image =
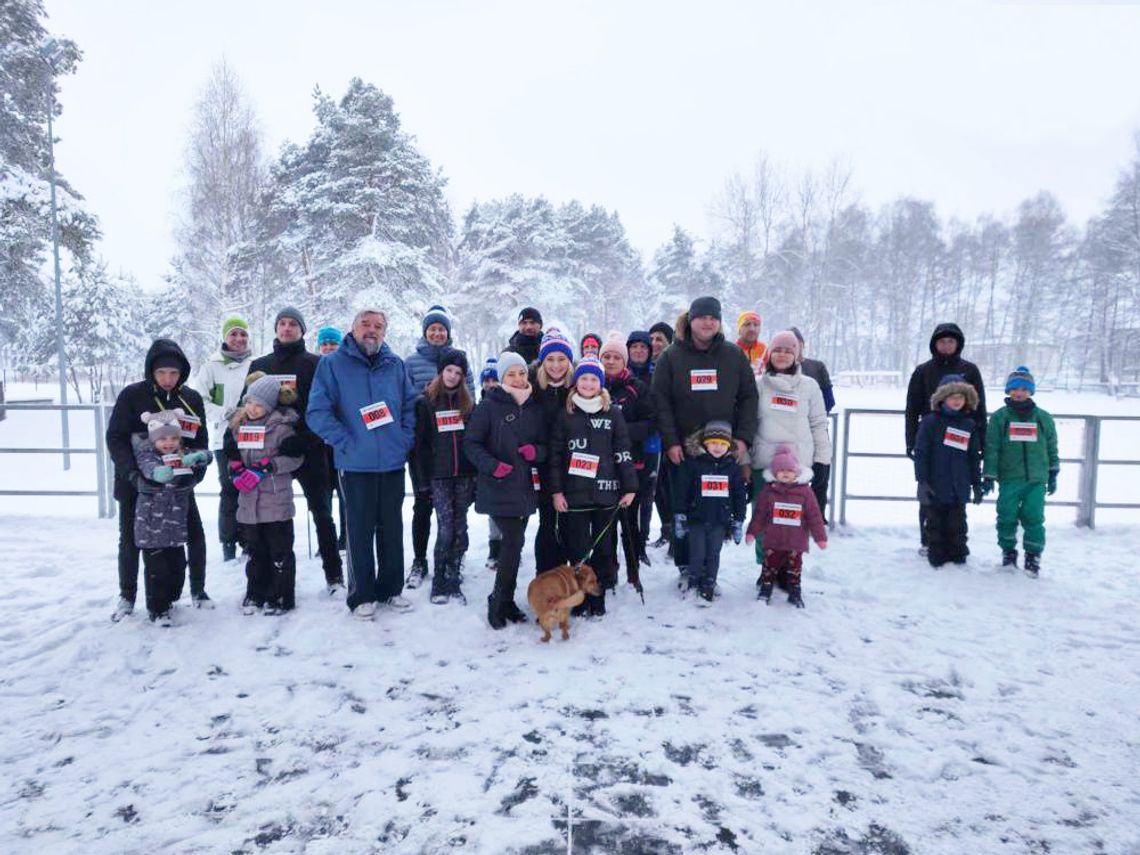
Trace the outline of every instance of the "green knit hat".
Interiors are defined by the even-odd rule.
[[[223,339],[227,336],[229,332],[235,328],[239,328],[249,332],[249,327],[247,321],[237,314],[228,316],[223,322],[222,329],[222,335]]]

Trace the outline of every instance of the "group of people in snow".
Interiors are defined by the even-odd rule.
[[[441,305],[427,311],[415,351],[403,359],[386,344],[388,316],[380,306],[360,310],[347,334],[328,326],[317,333],[318,354],[307,351],[305,317],[291,306],[277,313],[272,353],[252,359],[247,322],[235,315],[223,321],[220,349],[195,374],[175,341],[156,339],[146,356],[143,380],[121,390],[107,429],[119,506],[119,598],[114,621],[133,613],[142,550],[147,611],[152,620],[169,626],[188,568],[192,603],[213,607],[205,588],[206,541],[193,490],[214,461],[221,489],[217,530],[226,562],[245,556],[247,614],[288,612],[295,604],[293,480],[299,481],[313,520],[328,592],[342,591],[354,617],[371,620],[380,608],[403,613],[413,607],[403,593],[426,582],[432,515],[437,519],[429,601],[461,603],[470,507],[489,517],[488,568],[496,573],[486,612],[491,628],[528,620],[515,601],[528,521],[538,513],[533,543],[535,572],[586,561],[595,570],[602,592],[579,605],[578,612],[602,617],[623,559],[627,581],[640,591],[640,567],[650,563],[649,548],[667,546],[682,588],[704,605],[715,599],[721,548],[729,540],[755,544],[758,596],[769,602],[777,585],[802,608],[801,562],[811,540],[826,549],[825,514],[832,453],[827,417],[835,402],[826,365],[805,357],[803,336],[793,327],[761,342],[761,317],[749,310],[737,317],[735,344],[725,336],[720,301],[709,295],[696,299],[671,328],[665,321],[625,335],[587,333],[575,344],[535,308],[524,308],[506,348],[475,371],[452,340],[452,318]],[[984,391],[978,369],[960,356],[965,337],[954,324],[943,324],[931,339],[932,359],[916,369],[908,390],[906,448],[915,465],[923,543],[933,566],[967,557],[965,505],[999,484],[999,540],[1007,563],[1016,564],[1017,525],[1024,525],[1025,570],[1036,573],[1044,543],[1043,496],[1056,488],[1056,435],[1051,418],[1032,401],[1033,377],[1022,367],[1009,376],[1007,405],[992,416],[987,444]],[[403,517],[406,467],[412,484],[412,561],[405,576]],[[649,544],[653,507],[661,520],[661,537]],[[331,510],[334,491],[339,498],[339,532]]]

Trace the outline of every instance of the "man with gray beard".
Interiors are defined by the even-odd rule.
[[[356,618],[371,621],[379,603],[394,611],[410,611],[411,603],[401,596],[404,580],[402,508],[407,457],[414,444],[416,391],[407,376],[404,363],[384,341],[388,318],[382,310],[370,307],[359,311],[338,349],[321,359],[314,378],[306,414],[309,427],[334,449],[335,465],[347,506],[347,604]]]

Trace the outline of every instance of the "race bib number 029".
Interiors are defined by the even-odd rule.
[[[245,425],[238,428],[238,449],[264,450],[266,430],[265,426]]]
[[[592,479],[596,479],[599,465],[600,457],[582,452],[574,452],[569,462],[568,474]]]
[[[381,401],[359,409],[365,426],[368,430],[372,430],[384,425],[391,424],[394,420],[389,408],[385,402]]]
[[[716,369],[694,369],[690,371],[690,389],[694,392],[717,391],[718,386]]]
[[[702,497],[716,497],[727,498],[729,495],[729,476],[705,475],[701,477],[701,493]]]
[[[179,417],[180,432],[181,438],[193,440],[196,436],[201,424],[200,418],[192,414],[185,414]]]
[[[971,432],[951,427],[947,427],[944,436],[944,445],[962,451],[968,451]]]
[[[1011,442],[1023,442],[1036,443],[1038,440],[1038,426],[1036,422],[1011,422],[1009,425],[1008,437]]]
[[[438,432],[447,432],[464,431],[464,426],[460,411],[456,410],[436,411],[436,426]]]
[[[802,504],[775,502],[773,506],[773,515],[772,522],[776,525],[799,527],[801,524],[803,508]]]

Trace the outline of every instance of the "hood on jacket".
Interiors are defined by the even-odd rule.
[[[941,384],[931,397],[931,411],[937,411],[942,403],[950,396],[956,394],[962,394],[966,399],[966,405],[963,409],[962,413],[976,411],[979,399],[977,392],[972,385],[963,381],[955,381]]]
[[[689,324],[689,314],[686,310],[680,314],[676,320],[675,333],[673,344],[694,352],[698,351],[692,340]],[[725,340],[722,323],[721,329],[713,338],[706,351],[699,352],[710,352],[716,350]]]
[[[348,356],[366,363],[378,365],[396,358],[393,352],[386,341],[382,343],[375,357],[371,360],[360,348],[351,332],[345,335],[338,349]]]
[[[770,466],[763,469],[762,476],[765,482],[775,486],[777,490],[785,490],[791,487],[798,486],[807,485],[811,483],[814,474],[811,468],[800,464],[798,468],[798,474],[797,479],[792,485],[785,485],[778,481],[775,473]]]
[[[171,339],[160,338],[154,340],[149,348],[144,361],[144,379],[150,383],[154,382],[153,374],[155,361],[160,357],[174,357],[179,363],[179,375],[178,388],[186,383],[190,375],[190,364],[179,345]]]
[[[956,339],[958,343],[958,347],[953,357],[960,357],[964,348],[965,340],[964,335],[960,328],[956,323],[940,323],[935,329],[932,335],[928,346],[933,358],[938,359],[946,358],[937,353],[935,343],[940,337],[950,336]]]

